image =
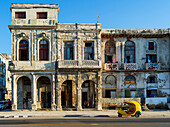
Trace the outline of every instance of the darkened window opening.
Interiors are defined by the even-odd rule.
[[[157,63],[157,55],[155,54],[147,54],[146,57],[146,63]]]
[[[154,50],[154,42],[149,42],[149,48],[147,49],[151,50]]]
[[[155,76],[149,76],[148,79],[148,83],[156,83],[157,81]]]
[[[25,40],[21,40],[19,44],[19,60],[23,61],[27,61],[29,57],[27,56],[29,56],[28,53],[29,55],[28,48],[28,42]]]
[[[15,12],[15,18],[18,19],[26,19],[26,12]]]
[[[147,97],[157,97],[157,90],[147,90]]]
[[[49,60],[49,46],[47,41],[45,40],[41,40],[39,43],[39,60]]]
[[[125,63],[135,63],[135,44],[133,42],[129,41],[127,41],[125,45]]]
[[[105,47],[105,63],[116,63],[116,50],[115,43],[111,41],[107,41],[109,42],[106,42]]]
[[[105,90],[105,98],[116,98],[116,90]]]
[[[94,43],[92,42],[85,42],[84,55],[84,59],[87,60],[94,60]]]
[[[37,19],[47,19],[47,12],[37,12]]]
[[[73,42],[64,42],[64,60],[73,60],[74,59],[73,54]]]

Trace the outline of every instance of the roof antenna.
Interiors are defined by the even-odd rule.
[[[98,16],[97,23],[99,23],[99,17],[100,19],[99,13],[98,11]]]

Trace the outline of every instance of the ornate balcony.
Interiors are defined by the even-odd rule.
[[[84,60],[80,61],[76,60],[60,60],[62,61],[58,61],[58,68],[100,68],[99,63],[99,61],[91,60]]]
[[[137,64],[135,63],[125,63],[124,65],[124,69],[127,70],[137,70],[138,68],[137,69]]]
[[[118,70],[118,63],[105,63],[104,66],[104,70]]]
[[[160,63],[147,63],[145,64],[146,70],[160,70]]]

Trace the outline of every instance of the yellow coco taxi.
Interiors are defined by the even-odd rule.
[[[122,117],[122,115],[131,115],[133,118],[135,115],[136,118],[140,116],[142,113],[141,106],[138,102],[134,101],[126,101],[128,102],[124,102],[124,103],[129,105],[128,110],[123,110],[121,107],[118,111],[118,117]]]

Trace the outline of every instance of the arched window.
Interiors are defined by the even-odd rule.
[[[116,94],[117,85],[116,82],[116,78],[114,76],[110,75],[106,77],[105,82],[105,98],[116,98],[117,97]]]
[[[130,75],[129,75],[127,76],[126,76],[125,80],[125,84],[130,84],[128,83],[132,84],[136,83],[136,80],[134,76]]]
[[[110,41],[108,41],[107,43],[106,41],[105,48],[105,63],[109,63],[107,62],[112,63],[116,63],[116,47],[114,42]]]
[[[135,46],[134,42],[128,41],[125,43],[125,63],[135,63]]]
[[[127,77],[126,75],[125,82],[125,97],[129,98],[133,98],[137,96],[136,91],[136,80],[134,76],[130,75],[128,75]]]
[[[28,44],[29,43],[25,40],[21,40],[19,43],[19,60],[23,61],[27,61],[29,58]]]
[[[39,43],[39,60],[49,60],[49,46],[47,41],[45,40],[41,40]]]
[[[147,83],[156,83],[157,82],[157,78],[154,76],[148,76],[147,81]]]

